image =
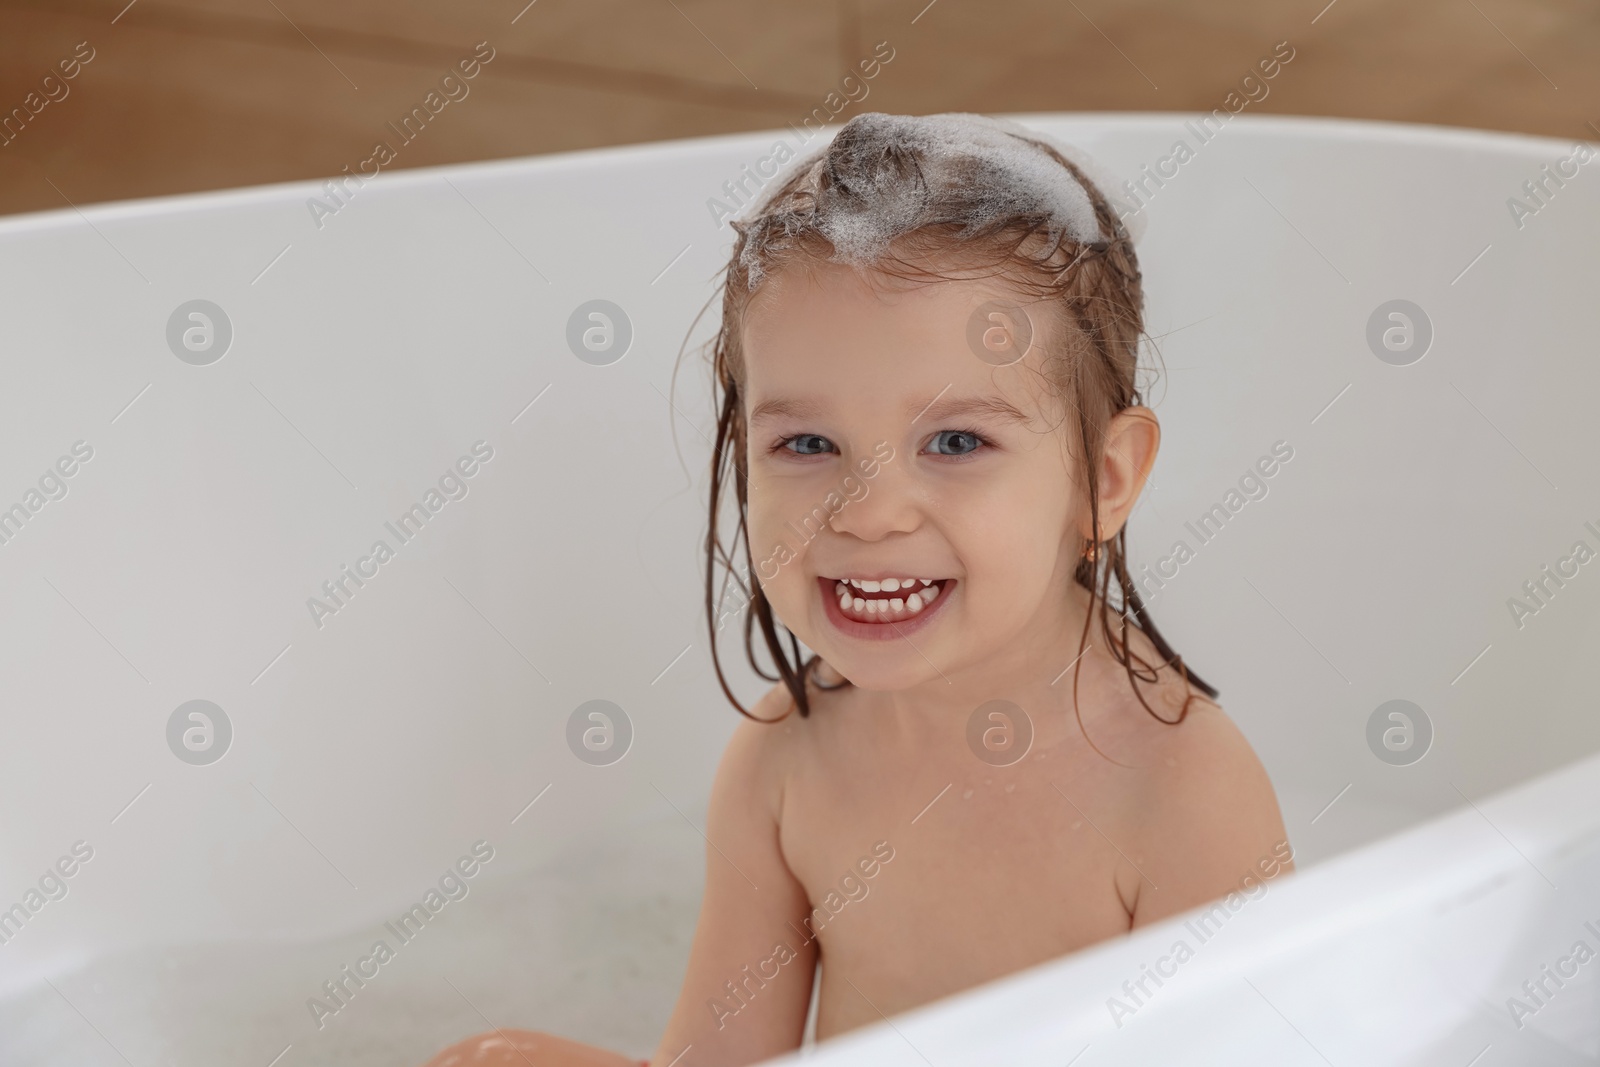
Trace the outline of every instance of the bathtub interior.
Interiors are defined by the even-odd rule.
[[[18,900],[78,840],[94,853],[0,950],[0,1055],[8,1064],[79,1063],[406,1063],[490,1022],[544,1028],[647,1055],[673,1003],[699,903],[706,791],[735,720],[709,668],[698,557],[712,416],[697,345],[711,337],[716,309],[696,323],[730,243],[709,202],[785,135],[774,133],[385,175],[314,218],[318,185],[293,185],[51,213],[0,221],[8,373],[0,430],[0,498],[9,505],[79,440],[94,452],[3,548],[7,738],[0,755],[0,907]],[[1154,394],[1165,446],[1129,533],[1135,567],[1193,548],[1151,603],[1172,644],[1214,685],[1268,767],[1307,883],[1324,863],[1600,750],[1588,669],[1600,629],[1600,568],[1584,565],[1519,626],[1506,604],[1583,539],[1600,546],[1600,481],[1588,439],[1595,387],[1597,190],[1587,167],[1517,226],[1506,203],[1572,147],[1544,140],[1364,124],[1238,117],[1181,166],[1169,162],[1185,116],[1019,116],[1131,179],[1165,166],[1164,185],[1147,180],[1140,257],[1165,376]],[[306,1004],[480,840],[495,857],[337,1013],[317,1020]],[[494,454],[335,614],[315,621],[306,603],[372,544],[479,441]],[[1368,717],[1391,698],[1416,702],[1433,722],[1432,751],[1407,767],[1383,763],[1367,748]],[[565,739],[574,708],[596,698],[624,708],[634,736],[624,758],[604,767],[579,761]],[[198,697],[223,707],[234,730],[225,757],[202,767],[175,758],[166,734],[174,708]],[[1435,335],[1425,357],[1404,367],[1380,361],[1366,340],[1373,310],[1399,298],[1423,307]],[[621,306],[633,328],[625,356],[604,366],[579,360],[566,339],[573,310],[596,298]],[[233,325],[227,354],[204,367],[177,358],[166,334],[175,308],[213,300]],[[1209,542],[1189,531],[1279,441],[1295,453]],[[736,688],[753,698],[761,686],[726,643]]]

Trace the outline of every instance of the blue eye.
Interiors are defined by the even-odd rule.
[[[784,446],[794,453],[802,455],[814,455],[827,453],[833,450],[832,442],[822,436],[814,434],[801,434],[787,439],[783,442]]]
[[[935,454],[957,456],[970,454],[978,449],[984,442],[979,435],[966,431],[941,431],[935,434],[930,444],[930,450]]]

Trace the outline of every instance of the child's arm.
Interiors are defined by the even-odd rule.
[[[1140,822],[1145,828],[1137,848],[1130,851],[1140,871],[1121,872],[1135,892],[1131,926],[1136,928],[1236,892],[1248,900],[1261,896],[1270,881],[1294,868],[1275,792],[1261,762],[1235,723],[1215,704],[1200,702],[1179,726],[1167,728],[1149,766],[1150,781]]]
[[[712,789],[705,834],[708,841],[705,889],[685,979],[678,1002],[651,1063],[653,1067],[741,1067],[799,1047],[807,1015],[817,954],[815,940],[806,937],[803,922],[810,908],[807,896],[782,856],[778,833],[787,732],[792,722],[768,725],[742,720],[722,756]],[[791,704],[786,690],[779,685],[751,711],[762,719],[774,718]]]

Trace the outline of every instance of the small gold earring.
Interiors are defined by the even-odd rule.
[[[1097,555],[1098,543],[1090,541],[1083,557],[1093,564],[1097,559]]]

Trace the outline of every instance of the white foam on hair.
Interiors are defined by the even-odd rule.
[[[815,225],[834,246],[833,261],[865,265],[879,259],[893,238],[936,222],[964,222],[963,233],[974,232],[999,219],[1030,215],[1046,218],[1047,236],[1053,241],[1063,234],[1077,243],[1100,244],[1114,235],[1102,233],[1090,195],[1072,172],[1027,138],[1045,142],[1090,174],[1081,154],[1040,133],[1006,120],[970,113],[907,116],[870,112],[853,117],[839,132],[849,131],[854,135],[841,145],[839,136],[794,164],[807,173],[802,188],[816,192]],[[740,256],[752,290],[760,283],[760,241],[747,241]],[[830,155],[851,185],[847,188],[818,190],[818,175]],[[915,160],[920,175],[909,178],[895,171],[889,151]],[[741,212],[747,222],[768,210],[770,197]],[[939,208],[953,197],[961,209],[957,217],[941,217]]]
[[[1127,198],[1117,187],[1121,176],[1077,145],[1070,144],[1042,131],[1002,119],[993,119],[1001,126],[1022,136],[1046,143],[1079,168],[1109,205],[1122,224],[1130,242],[1137,247],[1146,232],[1147,213],[1138,211],[1138,205]]]

